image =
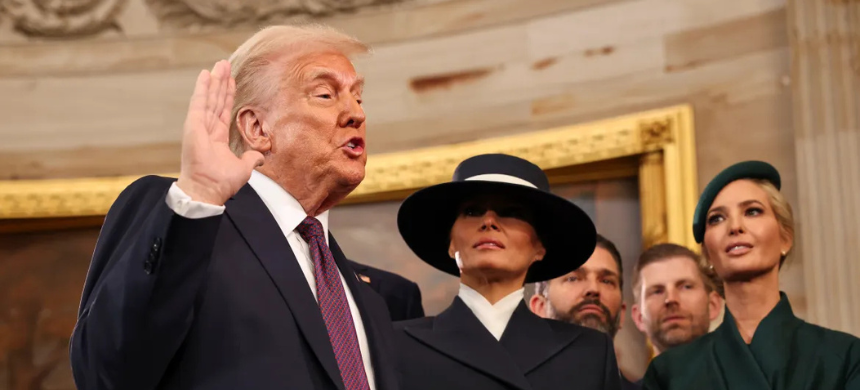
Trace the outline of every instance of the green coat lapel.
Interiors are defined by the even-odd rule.
[[[715,331],[718,335],[714,348],[717,363],[722,373],[722,378],[726,388],[734,390],[757,390],[770,389],[770,385],[749,347],[742,338],[735,324],[734,319],[727,308],[724,319],[720,326]]]
[[[781,299],[777,305],[762,321],[757,328],[749,348],[763,373],[766,377],[771,389],[778,390],[786,390],[794,388],[803,388],[805,381],[801,380],[805,375],[804,369],[812,366],[816,357],[812,350],[802,351],[798,344],[798,331],[803,322],[794,316],[792,309],[786,295],[781,292]],[[803,364],[804,360],[809,364]]]
[[[750,388],[780,390],[805,389],[807,375],[806,370],[814,367],[817,356],[814,348],[804,348],[800,343],[799,331],[803,322],[794,315],[787,297],[784,293],[780,292],[780,301],[761,322],[756,329],[752,341],[749,345],[745,344],[736,326],[732,314],[727,309],[725,319],[719,328],[724,342],[716,345],[717,354],[725,367],[724,373],[732,373],[725,378],[729,388]]]

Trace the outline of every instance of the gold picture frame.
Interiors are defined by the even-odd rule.
[[[687,105],[680,105],[610,119],[511,136],[370,156],[368,160],[366,179],[343,203],[358,203],[400,199],[418,189],[450,180],[456,165],[467,157],[484,153],[506,153],[530,160],[546,171],[552,182],[570,182],[638,176],[640,189],[642,244],[646,247],[659,242],[672,242],[691,247],[696,247],[690,227],[698,194],[697,186],[694,130],[692,108]],[[93,225],[99,223],[121,191],[140,176],[119,177],[0,181],[0,232],[36,230],[51,226]]]

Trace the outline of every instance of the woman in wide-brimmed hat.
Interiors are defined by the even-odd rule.
[[[759,161],[746,161],[729,167],[715,177],[705,188],[694,214],[693,230],[695,239],[702,244],[702,251],[724,283],[726,314],[718,329],[688,344],[674,348],[660,355],[651,363],[644,379],[645,389],[654,390],[696,389],[733,390],[855,390],[860,389],[860,338],[807,323],[794,316],[789,300],[779,288],[779,271],[793,246],[794,232],[792,209],[779,191],[781,183],[779,172],[770,164]],[[833,299],[857,299],[833,296]]]
[[[473,157],[461,163],[454,174],[453,181],[421,190],[406,199],[399,210],[398,224],[401,235],[412,250],[424,261],[439,270],[460,277],[460,292],[452,304],[439,315],[396,324],[402,387],[409,390],[504,389],[618,389],[619,374],[611,340],[605,334],[575,325],[540,318],[529,310],[523,300],[523,283],[548,280],[568,273],[586,262],[595,249],[596,231],[591,219],[574,204],[550,193],[547,177],[539,167],[525,160],[507,155],[492,154]]]

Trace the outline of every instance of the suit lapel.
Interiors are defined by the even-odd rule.
[[[357,277],[362,283],[368,284],[373,287],[375,286],[376,280],[368,275],[368,268],[362,264],[346,259],[346,264],[348,264],[351,269],[351,273]]]
[[[362,315],[366,315],[364,301],[359,297],[360,295],[357,290],[359,285],[359,278],[354,263],[350,263],[345,256],[336,241],[333,235],[329,232],[329,247],[341,274],[343,275],[349,289],[352,293],[353,297],[357,304]]]
[[[518,389],[530,390],[531,386],[526,380],[522,370],[515,363],[499,342],[495,339],[465,304],[457,296],[451,306],[435,318],[432,329],[406,327],[406,332],[415,339],[465,365],[511,385]]]
[[[371,276],[371,270],[367,268],[362,269],[364,270],[359,271],[359,280],[363,276],[370,280],[368,281],[362,279],[362,283],[365,283],[369,285],[373,291],[378,292],[382,291],[381,288],[382,278],[377,275]]]
[[[569,331],[555,331],[547,321],[534,314],[527,308],[525,303],[521,302],[514,312],[500,340],[502,346],[508,351],[523,373],[527,374],[534,369],[564,349],[582,333],[580,329],[571,327]]]
[[[376,381],[376,388],[385,390],[397,388],[393,378],[383,374],[389,368],[394,366],[382,347],[384,338],[381,332],[381,326],[391,326],[391,324],[380,324],[370,311],[366,295],[359,290],[370,287],[360,285],[365,283],[357,279],[353,264],[347,260],[333,236],[329,234],[330,249],[340,271],[346,281],[347,286],[351,292],[361,316],[361,320],[368,340],[368,344],[371,349],[370,353]]]
[[[271,213],[257,194],[249,185],[245,185],[226,205],[226,213],[254,253],[272,280],[290,309],[308,343],[337,388],[343,390],[344,386],[322,315],[295,256],[289,244]]]

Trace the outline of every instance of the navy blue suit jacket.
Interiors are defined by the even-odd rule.
[[[622,375],[621,380],[621,390],[640,390],[642,389],[642,385],[641,380],[636,382],[631,382],[628,380]]]
[[[416,283],[397,274],[352,261],[350,261],[351,266],[362,281],[366,283],[383,298],[387,305],[392,322],[421,318],[425,316],[422,303],[420,288]]]
[[[612,340],[605,334],[589,328],[563,322],[541,318],[531,312],[522,301],[514,312],[500,340],[496,340],[460,298],[456,297],[451,306],[437,316],[395,323],[397,357],[403,388],[410,390],[543,390],[568,389],[591,390],[620,390],[620,379]]]
[[[150,176],[138,180],[122,192],[106,216],[87,276],[78,317],[70,348],[74,379],[79,390],[194,389],[344,389],[320,310],[286,238],[259,196],[246,184],[227,204],[223,215],[200,219],[188,219],[175,214],[164,201],[173,179]],[[330,247],[358,307],[366,331],[378,390],[396,390],[398,386],[390,342],[393,329],[384,301],[354,275],[334,238],[330,235]]]

